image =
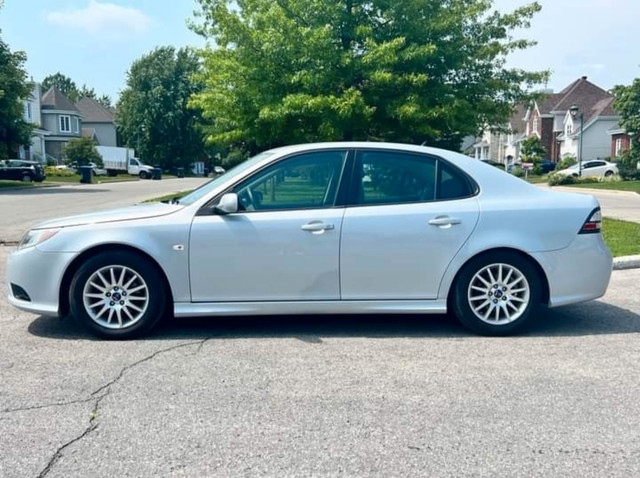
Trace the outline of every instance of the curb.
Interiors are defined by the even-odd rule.
[[[632,256],[626,256],[618,257],[613,259],[613,270],[620,270],[633,269],[640,268],[640,255],[634,255]]]
[[[550,189],[555,190],[565,191],[566,192],[594,194],[602,193],[622,195],[632,196],[638,198],[640,194],[633,191],[628,191],[608,189],[602,189],[586,188],[578,187],[556,186],[549,186]]]

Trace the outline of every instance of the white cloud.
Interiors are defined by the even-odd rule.
[[[111,3],[102,3],[95,0],[91,0],[87,7],[74,10],[50,12],[46,15],[46,19],[53,24],[67,28],[82,29],[91,36],[116,40],[129,38],[133,35],[138,36],[142,35],[148,31],[152,20],[138,9],[122,6]]]

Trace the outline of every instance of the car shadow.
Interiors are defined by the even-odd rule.
[[[321,343],[323,338],[338,337],[413,338],[464,338],[477,336],[459,324],[452,315],[396,315],[392,314],[376,315],[363,315],[258,316],[238,317],[213,317],[164,320],[153,333],[140,340],[166,340],[244,338],[296,338],[307,343]],[[520,336],[525,337],[583,336],[640,333],[640,315],[625,309],[602,302],[595,302],[553,309],[542,309],[536,321]],[[69,318],[61,319],[40,316],[27,327],[30,333],[39,337],[66,340],[97,340]]]
[[[99,188],[84,188],[82,184],[76,184],[78,185],[68,186],[42,187],[18,188],[4,188],[0,189],[0,195],[45,195],[68,194],[85,194],[111,192],[109,189]]]

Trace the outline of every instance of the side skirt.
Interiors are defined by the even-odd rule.
[[[447,312],[446,300],[434,300],[424,301],[406,300],[404,301],[298,301],[276,302],[225,302],[203,303],[174,303],[174,317],[232,316],[253,315],[283,315],[306,314],[398,314],[443,314]]]

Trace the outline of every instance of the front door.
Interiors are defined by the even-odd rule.
[[[196,216],[193,221],[190,240],[190,270],[192,302],[262,301],[339,300],[339,246],[344,208],[335,206],[346,157],[346,150],[305,153],[286,158],[257,172],[234,187],[239,199],[241,211],[227,215]]]

